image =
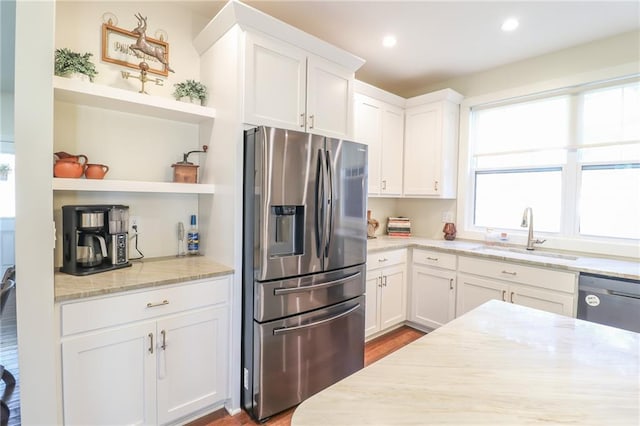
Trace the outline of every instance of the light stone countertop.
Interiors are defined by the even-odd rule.
[[[459,255],[469,255],[496,260],[512,261],[533,266],[539,266],[571,271],[591,273],[630,279],[640,280],[640,262],[629,259],[615,259],[594,257],[580,253],[560,252],[564,255],[570,254],[575,255],[577,260],[549,257],[540,255],[507,251],[498,246],[490,247],[479,241],[459,240],[450,241],[442,240],[435,240],[417,237],[395,237],[379,236],[375,239],[367,239],[367,253],[373,253],[386,250],[415,247],[452,253]],[[533,253],[549,253],[549,251],[537,249]]]
[[[187,256],[178,258],[169,258],[147,259],[140,261],[133,261],[130,267],[83,276],[75,276],[60,272],[54,273],[54,293],[56,302],[88,297],[96,296],[143,288],[148,288],[231,274],[235,271],[231,268],[220,264],[204,256]]]
[[[313,396],[298,406],[293,415],[291,426],[352,425],[522,425],[526,424],[599,425],[640,425],[640,334],[499,301],[490,301],[441,327],[414,342]]]

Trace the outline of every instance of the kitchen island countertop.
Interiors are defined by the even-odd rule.
[[[630,259],[620,259],[596,257],[582,253],[564,252],[557,252],[562,255],[575,255],[576,259],[557,258],[540,255],[554,253],[543,249],[536,249],[532,253],[512,252],[504,249],[513,248],[519,248],[512,246],[502,247],[498,245],[488,246],[479,241],[461,240],[450,241],[430,239],[418,237],[394,237],[380,236],[374,239],[367,240],[367,250],[369,254],[386,250],[406,248],[421,248],[452,253],[459,255],[468,255],[496,260],[512,261],[533,266],[540,266],[569,271],[598,274],[622,278],[640,280],[640,262]]]
[[[225,275],[233,273],[233,269],[203,256],[187,256],[167,258],[147,259],[140,261],[133,261],[131,267],[124,268],[83,276],[75,276],[60,272],[56,272],[54,276],[54,293],[56,302],[108,294],[137,289],[154,287]]]
[[[636,425],[640,423],[640,334],[498,301],[490,301],[304,401],[294,412],[291,426],[350,425],[421,425],[440,424],[463,425],[491,424]]]

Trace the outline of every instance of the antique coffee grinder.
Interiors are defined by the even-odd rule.
[[[203,145],[203,150],[196,150],[187,152],[183,154],[183,161],[172,164],[172,166],[174,169],[174,174],[173,181],[181,183],[197,183],[197,170],[199,166],[192,163],[188,161],[188,156],[193,153],[206,153],[208,149],[208,145]]]

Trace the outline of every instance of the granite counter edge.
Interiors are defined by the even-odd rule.
[[[56,303],[112,294],[120,293],[128,291],[148,288],[150,289],[167,285],[183,283],[191,281],[217,277],[234,274],[234,270],[230,268],[229,269],[180,277],[174,277],[158,281],[142,282],[131,284],[126,284],[119,287],[103,288],[95,288],[77,292],[55,296],[54,301]]]
[[[432,245],[423,242],[409,241],[384,241],[385,247],[378,247],[367,249],[367,254],[371,254],[390,250],[414,248],[428,249],[441,252],[467,256],[519,263],[532,266],[543,267],[566,271],[599,274],[619,278],[636,280],[640,280],[640,274],[631,274],[611,269],[604,269],[590,266],[572,265],[561,263],[557,263],[549,260],[525,259],[518,257],[512,257],[505,253],[505,255],[499,255],[492,253],[484,253],[480,251],[461,248],[449,247],[443,247],[439,245]],[[586,259],[602,259],[600,258],[583,257]],[[615,263],[618,260],[610,260]]]

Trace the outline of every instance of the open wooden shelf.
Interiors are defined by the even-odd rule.
[[[130,181],[122,180],[71,178],[53,178],[53,190],[62,191],[91,191],[100,192],[104,191],[113,192],[135,192],[158,193],[208,194],[214,194],[216,187],[212,184],[197,184],[166,182]]]
[[[54,98],[60,101],[118,111],[149,116],[176,121],[196,124],[206,121],[213,121],[215,117],[215,109],[162,97],[147,95],[94,83],[80,81],[62,77],[53,76]]]

